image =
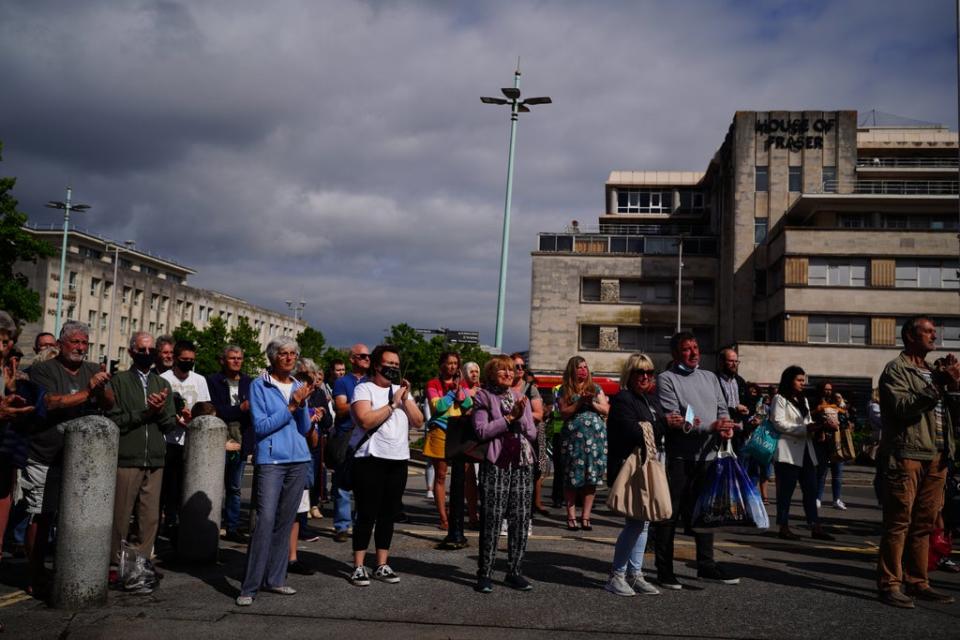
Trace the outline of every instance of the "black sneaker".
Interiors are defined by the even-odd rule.
[[[674,574],[672,574],[661,576],[658,575],[656,582],[663,588],[669,590],[681,590],[683,587]]]
[[[508,574],[505,579],[506,584],[512,588],[522,591],[530,591],[533,587],[521,574]]]
[[[234,530],[230,530],[223,536],[223,540],[240,544],[245,544],[249,542],[248,537],[244,534],[238,531]]]
[[[288,562],[288,573],[300,575],[314,575],[315,571],[302,562],[298,560],[296,561]]]
[[[712,582],[716,582],[729,585],[735,585],[740,583],[740,579],[735,577],[730,576],[723,571],[719,566],[715,565],[698,570],[697,577],[702,580]]]
[[[479,577],[475,589],[476,592],[487,594],[492,592],[493,588],[492,579],[485,577]]]

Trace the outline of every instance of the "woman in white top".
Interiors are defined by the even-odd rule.
[[[377,567],[372,577],[387,583],[397,583],[400,579],[387,563],[394,526],[394,517],[398,513],[407,479],[407,462],[409,458],[408,432],[410,428],[419,429],[424,421],[423,415],[409,392],[410,383],[401,376],[399,352],[391,345],[379,345],[371,354],[371,364],[366,381],[356,385],[350,407],[355,425],[349,448],[356,451],[352,472],[354,498],[356,506],[356,522],[353,533],[354,571],[350,581],[357,586],[369,586],[370,574],[364,565],[366,551],[373,533],[375,540]]]
[[[772,401],[770,411],[770,420],[780,436],[775,457],[777,506],[776,519],[780,527],[779,538],[797,541],[800,537],[789,529],[789,513],[791,500],[798,480],[801,486],[805,516],[812,530],[812,538],[820,540],[833,540],[832,536],[824,532],[820,523],[816,505],[817,479],[816,471],[817,459],[811,436],[818,428],[812,417],[808,402],[804,394],[806,376],[803,369],[796,365],[785,368],[778,386],[779,392]]]

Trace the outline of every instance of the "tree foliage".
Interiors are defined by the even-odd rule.
[[[244,352],[243,374],[256,375],[265,368],[267,364],[264,352],[255,329],[250,326],[246,318],[241,317],[236,327],[228,331],[226,323],[222,316],[217,316],[211,319],[207,327],[201,330],[186,320],[172,332],[175,340],[189,340],[197,346],[195,370],[202,375],[210,375],[220,370],[219,358],[227,345],[234,344],[241,347]]]
[[[39,293],[30,289],[26,275],[15,270],[15,262],[36,262],[38,258],[55,255],[55,249],[52,245],[29,234],[22,229],[27,220],[27,215],[17,210],[18,202],[11,194],[17,178],[9,177],[0,177],[0,308],[8,312],[19,322],[40,320],[42,309]],[[0,160],[2,160],[2,143],[0,143]]]

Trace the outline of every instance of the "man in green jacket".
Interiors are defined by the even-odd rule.
[[[120,431],[117,476],[111,546],[111,562],[115,564],[119,561],[121,541],[127,538],[130,517],[136,505],[139,525],[139,552],[150,558],[159,523],[160,494],[166,449],[164,434],[176,426],[176,413],[170,385],[152,370],[156,354],[153,335],[145,332],[136,332],[131,338],[128,351],[133,361],[131,369],[116,374],[111,380],[115,403],[108,415],[117,425]]]
[[[878,560],[878,585],[881,602],[902,608],[914,608],[913,598],[944,604],[952,603],[955,598],[930,588],[927,572],[929,539],[942,506],[948,463],[954,452],[953,420],[960,416],[953,398],[960,387],[960,362],[951,354],[945,358],[946,365],[940,371],[933,371],[924,358],[936,347],[936,328],[927,316],[915,316],[905,321],[901,332],[904,348],[900,356],[887,364],[879,380],[882,432],[878,469],[882,473],[883,527]],[[904,582],[905,594],[899,589]]]

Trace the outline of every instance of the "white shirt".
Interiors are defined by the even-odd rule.
[[[407,415],[402,409],[392,411],[390,416],[357,451],[356,457],[374,457],[392,460],[409,460],[409,424]],[[355,389],[351,405],[362,400],[370,402],[371,409],[375,410],[388,405],[390,393],[388,388],[379,386],[372,382],[362,382]],[[354,446],[363,438],[364,430],[358,426],[354,426],[350,444]],[[399,393],[400,385],[392,385],[393,393]]]
[[[210,397],[205,378],[194,371],[189,372],[185,380],[179,380],[172,369],[160,374],[162,378],[170,383],[172,392],[179,393],[184,400],[186,409],[191,409],[196,402],[204,401],[209,402]],[[166,441],[171,444],[184,445],[185,441],[185,429],[179,426],[165,434]]]

